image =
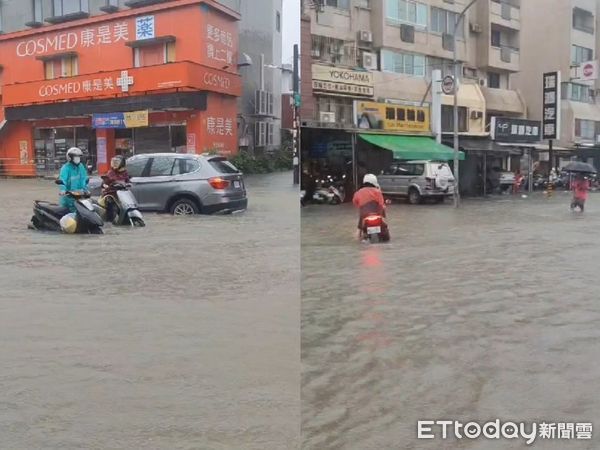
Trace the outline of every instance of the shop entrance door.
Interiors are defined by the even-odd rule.
[[[34,130],[34,139],[36,166],[36,172],[37,176],[53,177],[57,176],[62,166],[66,161],[66,154],[69,148],[76,146],[80,148],[84,155],[84,163],[90,163],[95,169],[96,159],[95,134],[92,129],[84,127],[63,127],[61,128],[42,128]]]

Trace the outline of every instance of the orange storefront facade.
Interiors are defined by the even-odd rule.
[[[238,48],[238,14],[210,0],[178,0],[170,2],[0,36],[0,163],[5,174],[27,176],[52,174],[64,163],[66,148],[75,145],[80,146],[99,173],[106,170],[113,155],[172,151],[195,153],[214,151],[227,155],[237,153],[237,97],[241,95],[241,79],[237,72]],[[113,119],[124,115],[137,119],[118,123]]]

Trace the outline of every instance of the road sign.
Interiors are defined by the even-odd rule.
[[[444,94],[449,95],[453,94],[454,93],[455,85],[454,77],[449,75],[448,75],[443,78],[442,83],[442,90]]]

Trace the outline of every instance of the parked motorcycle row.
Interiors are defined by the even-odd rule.
[[[118,226],[143,227],[145,223],[142,215],[138,208],[136,200],[128,184],[114,184],[110,187],[115,194],[109,194],[93,200],[88,192],[66,192],[65,194],[74,200],[75,212],[71,212],[68,208],[52,203],[44,201],[34,201],[33,214],[29,227],[34,230],[62,232],[69,234],[103,234],[104,223],[109,219],[108,214],[109,206],[112,202],[113,217],[112,224]],[[56,180],[55,184],[62,185],[62,180]],[[102,187],[107,187],[105,183]]]
[[[306,194],[306,191],[301,191],[301,198],[303,202],[318,204],[339,205],[345,201],[345,187],[344,189],[346,175],[344,175],[340,178],[336,178],[330,175],[322,179],[315,180],[316,188],[311,198],[309,199],[305,198]]]

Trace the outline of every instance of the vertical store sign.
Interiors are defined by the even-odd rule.
[[[556,139],[560,139],[560,122],[561,100],[561,79],[560,72],[549,72],[543,74],[543,100],[542,123],[542,138],[550,140]]]
[[[105,137],[98,137],[97,140],[97,162],[100,164],[106,164],[107,162],[107,141]]]

